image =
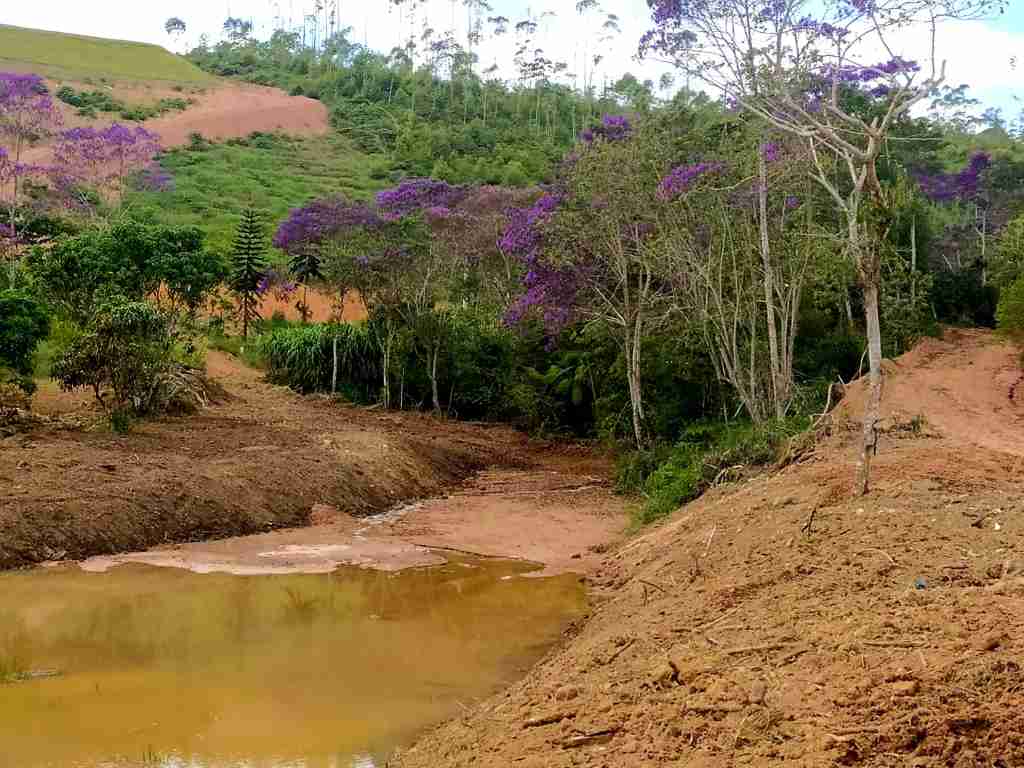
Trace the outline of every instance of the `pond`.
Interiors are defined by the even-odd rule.
[[[566,624],[585,610],[585,595],[577,577],[524,578],[530,567],[519,562],[458,557],[443,566],[390,573],[348,568],[321,575],[232,576],[137,565],[119,566],[105,573],[87,573],[73,566],[0,574],[0,680],[0,757],[0,768],[126,768],[130,766],[209,768],[366,768],[384,765],[387,754],[425,729],[522,675],[558,639]]]

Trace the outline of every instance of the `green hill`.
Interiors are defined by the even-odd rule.
[[[52,77],[75,79],[105,77],[117,80],[149,81],[156,80],[190,83],[211,82],[214,78],[188,61],[156,45],[134,42],[66,34],[48,31],[0,25],[0,69],[31,70]]]

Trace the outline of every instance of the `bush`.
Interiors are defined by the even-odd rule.
[[[723,472],[768,464],[778,459],[780,450],[788,438],[807,426],[805,420],[795,419],[787,422],[756,425],[745,423],[730,425],[714,422],[702,422],[691,425],[659,466],[644,479],[642,487],[646,502],[637,515],[637,523],[647,524],[667,515],[704,493]],[[637,486],[644,470],[648,470],[661,455],[659,449],[644,456],[627,458],[620,462],[618,480],[619,487]]]
[[[338,361],[338,391],[355,402],[375,402],[380,386],[380,350],[367,324],[317,324],[286,327],[272,331],[263,341],[262,348],[268,368],[267,379],[304,393],[330,391],[332,382],[334,345],[337,339]]]
[[[53,368],[53,375],[65,391],[88,386],[109,415],[124,412],[138,415],[153,411],[162,377],[169,371],[172,358],[172,342],[166,321],[149,303],[121,298],[113,299],[99,307],[85,331],[74,341]],[[107,387],[111,390],[112,399],[108,399]]]
[[[1024,275],[1003,292],[1000,298],[996,315],[998,329],[1002,332],[1016,336],[1024,334]]]
[[[48,335],[50,326],[50,317],[42,305],[28,295],[12,290],[0,291],[0,366],[9,368],[23,377],[30,377],[33,370],[33,354],[38,344]]]

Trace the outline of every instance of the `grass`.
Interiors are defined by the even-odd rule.
[[[104,77],[118,80],[141,81],[157,80],[184,83],[210,83],[215,79],[186,60],[156,45],[134,42],[65,34],[56,32],[0,25],[0,69],[29,64],[33,70],[45,75],[73,79]]]
[[[809,422],[804,418],[793,418],[785,422],[760,425],[745,423],[726,424],[715,422],[699,422],[689,426],[674,447],[662,446],[625,456],[619,463],[617,485],[621,492],[640,492],[645,499],[634,515],[634,525],[638,527],[653,522],[670,514],[684,504],[697,498],[718,481],[733,479],[751,468],[767,465],[777,460],[788,439],[807,428]]]
[[[230,247],[240,213],[250,201],[262,211],[265,222],[274,227],[290,210],[320,196],[340,194],[364,200],[385,185],[379,177],[385,175],[387,164],[382,158],[365,154],[353,148],[348,140],[337,135],[301,139],[275,134],[253,134],[249,137],[215,144],[196,139],[188,146],[168,152],[161,158],[161,165],[174,176],[174,191],[155,193],[137,193],[126,200],[135,216],[167,224],[196,225],[205,229],[210,246],[226,250]]]

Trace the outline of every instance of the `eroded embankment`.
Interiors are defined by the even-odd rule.
[[[794,466],[735,485],[717,488],[609,556],[590,579],[598,607],[568,642],[511,689],[467,711],[392,759],[401,768],[604,766],[610,768],[773,766],[1024,766],[1024,458],[1018,453],[1024,405],[1010,398],[1003,382],[1020,377],[1018,358],[989,334],[972,333],[929,342],[896,363],[886,398],[882,440],[870,497],[851,497],[856,455],[856,386],[849,406],[836,413],[834,434]],[[998,423],[1003,430],[978,439],[977,422]],[[910,429],[907,419],[924,416]]]
[[[47,560],[138,550],[161,544],[265,532],[277,528],[307,525],[314,505],[321,504],[355,516],[384,511],[400,502],[435,495],[486,466],[529,466],[527,440],[510,429],[439,422],[424,415],[387,413],[347,407],[319,398],[304,398],[265,384],[220,353],[211,353],[210,368],[229,388],[233,398],[196,416],[140,423],[124,438],[103,430],[61,430],[49,428],[0,438],[0,569],[20,567]],[[43,400],[39,406],[57,411],[62,404]]]

